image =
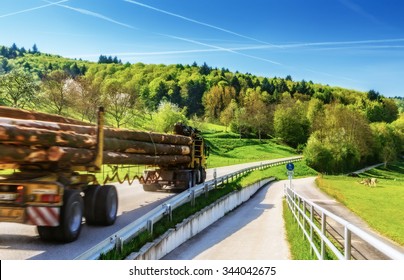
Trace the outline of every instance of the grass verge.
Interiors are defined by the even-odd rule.
[[[310,245],[307,241],[303,236],[302,230],[300,229],[298,224],[289,208],[287,203],[285,199],[283,201],[283,217],[285,225],[286,235],[287,240],[289,245],[292,260],[316,260],[315,256],[310,249]]]
[[[317,184],[320,189],[339,201],[369,224],[369,226],[402,246],[404,245],[404,222],[403,218],[404,208],[404,162],[396,162],[385,167],[380,167],[361,174],[361,177],[369,177],[377,178],[378,182],[376,187],[369,187],[359,183],[363,178],[355,178],[344,176],[328,176],[318,177]]]

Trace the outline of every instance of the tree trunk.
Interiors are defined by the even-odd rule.
[[[156,156],[148,155],[130,154],[126,153],[108,152],[104,152],[104,158],[103,160],[104,164],[143,164],[154,165],[167,166],[172,165],[187,164],[191,162],[191,157],[186,155],[158,155]]]
[[[192,138],[186,136],[170,134],[164,134],[149,132],[132,130],[109,128],[104,128],[104,134],[106,138],[114,138],[124,140],[130,140],[144,142],[177,145],[190,145],[192,142]],[[54,131],[74,132],[78,134],[96,135],[96,127],[61,123],[50,122],[34,120],[24,120],[0,117],[0,123],[4,124],[35,129],[44,129]]]
[[[162,165],[185,164],[191,162],[191,157],[184,155],[147,155],[124,153],[108,151],[103,152],[103,164],[151,164]],[[73,165],[88,164],[92,162],[95,156],[95,152],[90,150],[62,147],[51,147],[47,152],[47,158],[51,161],[57,162],[61,164],[69,163]]]
[[[123,140],[112,138],[104,138],[104,150],[111,151],[127,153],[141,154],[156,155],[190,155],[190,147],[185,145],[156,144],[148,142],[144,142],[127,140]]]
[[[31,120],[17,119],[5,117],[0,117],[0,124],[4,124],[22,127],[30,128],[35,129],[35,128],[48,130],[55,131],[74,132],[79,134],[83,134],[96,135],[96,126],[87,125],[87,126],[71,124],[52,122],[35,120]]]
[[[23,146],[7,145],[0,144],[0,164],[14,164],[42,162],[48,161],[47,152],[45,149],[35,149],[28,147]]]
[[[124,140],[132,140],[144,142],[158,143],[162,144],[183,145],[190,145],[192,142],[192,138],[187,136],[168,134],[163,134],[151,132],[138,131],[134,130],[119,129],[109,128],[105,128],[104,132],[106,138],[114,138]]]
[[[34,129],[26,127],[21,127],[0,123],[0,142],[7,144],[13,144],[25,146],[37,146],[44,147],[59,146],[63,146],[79,148],[95,148],[96,144],[96,140],[95,136],[79,134],[72,132],[57,131],[41,129]]]
[[[1,106],[0,107],[0,117],[4,117],[17,119],[28,120],[36,120],[52,122],[57,122],[70,124],[83,125],[91,125],[91,124],[73,119],[51,114],[36,112],[20,109]]]

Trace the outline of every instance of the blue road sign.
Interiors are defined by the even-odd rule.
[[[292,171],[294,170],[294,164],[292,163],[288,163],[286,166],[287,170]]]

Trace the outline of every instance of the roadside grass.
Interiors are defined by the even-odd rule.
[[[316,181],[319,188],[342,203],[365,221],[374,229],[383,235],[403,246],[404,244],[404,221],[403,217],[404,211],[404,161],[392,163],[386,167],[381,167],[370,170],[365,173],[361,174],[361,178],[355,178],[344,176],[319,176]],[[378,182],[376,187],[369,187],[359,183],[364,178],[373,178],[377,178]]]
[[[211,168],[237,164],[244,163],[261,161],[293,156],[297,153],[291,148],[277,144],[270,140],[246,139],[232,138],[234,135],[227,133],[217,133],[212,135],[206,135],[205,139],[210,148],[210,152],[208,160],[208,167]]]
[[[293,178],[303,178],[307,177],[316,176],[318,175],[318,172],[306,165],[304,160],[296,162],[294,164],[295,167],[294,170]],[[272,168],[272,176],[273,176],[278,180],[283,180],[288,179],[287,171],[285,165],[281,165]]]
[[[283,217],[285,225],[286,234],[286,238],[288,242],[292,260],[315,260],[317,259],[314,253],[311,253],[310,245],[308,241],[303,237],[303,233],[289,208],[287,203],[285,199],[283,199]]]

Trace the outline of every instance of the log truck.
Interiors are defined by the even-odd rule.
[[[67,118],[47,114],[0,106],[0,222],[12,222],[36,225],[40,239],[65,243],[74,241],[79,237],[83,218],[87,224],[111,226],[116,220],[118,205],[118,194],[114,185],[98,181],[95,174],[102,171],[102,165],[143,165],[147,166],[142,176],[137,177],[145,191],[170,191],[179,192],[205,181],[207,150],[204,140],[196,129],[180,124],[175,125],[175,134],[165,134],[112,128],[104,126],[104,109],[99,109],[97,126]]]

